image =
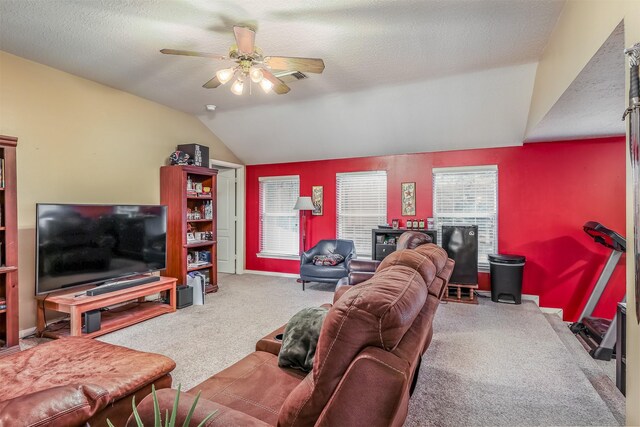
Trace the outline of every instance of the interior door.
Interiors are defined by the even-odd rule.
[[[236,244],[236,214],[235,210],[236,206],[236,169],[219,170],[217,185],[217,249],[218,271],[224,273],[230,273],[235,274]]]

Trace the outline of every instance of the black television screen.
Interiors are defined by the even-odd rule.
[[[150,205],[82,205],[60,204],[37,204],[36,249],[36,295],[71,287],[89,284],[97,284],[115,278],[164,269],[166,265],[166,206]]]

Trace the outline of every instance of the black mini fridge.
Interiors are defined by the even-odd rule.
[[[446,251],[449,257],[455,261],[455,265],[449,283],[452,284],[478,284],[478,229],[477,225],[464,226],[460,225],[458,226],[442,226],[442,246]]]

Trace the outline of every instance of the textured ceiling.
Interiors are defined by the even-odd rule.
[[[234,150],[235,154],[248,164],[367,156],[521,145],[530,104],[536,65],[532,63],[425,81],[385,86],[363,91],[330,95],[268,108],[258,107],[200,116],[201,120]]]
[[[623,54],[624,46],[624,24],[621,22],[551,109],[527,137],[527,142],[545,141],[617,135],[625,134],[625,123],[621,119],[625,106],[625,59]]]
[[[366,117],[373,104],[399,118],[422,111],[420,125],[401,133],[408,140],[423,138],[419,151],[439,150],[442,144],[430,145],[429,125],[440,126],[429,114],[447,107],[450,127],[456,126],[458,113],[465,110],[465,88],[490,102],[497,97],[507,110],[511,93],[473,86],[474,76],[467,82],[460,78],[459,99],[449,99],[451,90],[435,90],[431,83],[454,76],[501,68],[512,71],[510,80],[523,74],[519,65],[537,62],[562,8],[565,0],[408,0],[398,1],[364,0],[287,1],[241,0],[213,1],[205,0],[0,0],[0,49],[197,115],[235,151],[245,153],[244,143],[256,134],[253,117],[271,117],[260,121],[261,144],[256,143],[251,155],[238,154],[243,160],[257,162],[274,152],[293,158],[282,151],[281,140],[290,141],[300,136],[299,129],[293,134],[285,124],[312,121],[329,126],[350,126],[332,119],[336,114],[354,115],[369,123],[368,142],[350,155],[392,152],[387,119],[380,125],[377,115]],[[232,26],[240,22],[258,26],[256,42],[267,55],[318,57],[325,59],[325,72],[291,84],[292,90],[287,96],[265,95],[256,89],[250,96],[235,97],[225,85],[217,89],[203,89],[201,85],[226,63],[203,58],[165,56],[157,52],[161,48],[180,48],[225,54],[233,41]],[[481,134],[482,141],[496,139],[495,145],[511,144],[523,136],[524,128],[510,131],[507,143],[502,132]],[[226,115],[236,117],[242,111],[250,112],[252,119],[236,122],[233,132],[219,122]],[[455,142],[459,147],[479,145],[470,135]],[[309,144],[334,143],[307,133],[305,137]],[[204,104],[214,104],[219,107],[213,115],[203,114]],[[340,135],[344,128],[324,129],[323,135]],[[474,112],[490,122],[497,120],[482,109]],[[313,99],[319,99],[317,108],[306,111],[297,107],[314,105]],[[309,159],[315,155],[301,153],[295,160]],[[522,80],[521,85],[530,91],[531,80]],[[339,146],[328,146],[326,151],[339,152]],[[519,111],[519,95],[511,107]],[[395,95],[384,90],[399,90]],[[385,94],[379,102],[374,97]]]

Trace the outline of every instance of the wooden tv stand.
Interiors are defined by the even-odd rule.
[[[95,296],[87,296],[82,292],[95,287],[92,286],[70,290],[53,294],[37,296],[38,303],[37,316],[37,330],[47,337],[58,338],[65,336],[82,336],[92,338],[106,334],[160,315],[176,311],[176,278],[161,277],[159,281],[153,282]],[[82,332],[82,321],[83,313],[93,310],[105,308],[127,302],[131,303],[101,312],[101,328],[97,331],[87,334]],[[46,309],[70,314],[70,327],[50,332],[45,331],[44,310]],[[145,297],[166,291],[170,292],[169,303],[145,301]]]

